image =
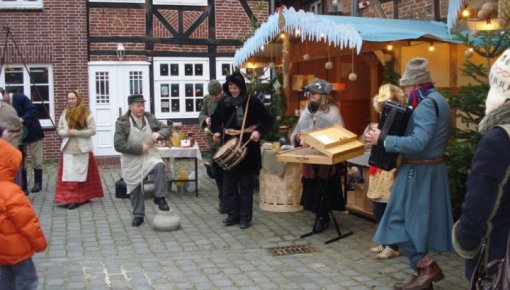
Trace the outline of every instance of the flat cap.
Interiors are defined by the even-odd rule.
[[[144,102],[146,101],[143,96],[144,95],[139,94],[135,94],[133,95],[129,95],[128,98],[128,104],[131,104],[135,102]]]

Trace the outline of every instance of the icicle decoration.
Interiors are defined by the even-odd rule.
[[[313,13],[305,12],[302,10],[296,11],[292,7],[289,9],[285,9],[281,12],[285,21],[283,29],[279,29],[278,25],[280,14],[273,14],[268,17],[267,21],[258,28],[253,36],[248,39],[241,48],[236,51],[233,62],[233,67],[238,67],[244,63],[247,59],[260,50],[261,46],[277,37],[278,33],[285,32],[291,35],[297,28],[300,32],[300,36],[302,43],[306,40],[319,42],[324,42],[332,46],[343,48],[355,47],[358,54],[360,53],[362,44],[362,37],[353,25],[349,24],[338,24],[330,20],[324,19],[317,19]],[[325,37],[321,41],[321,33]]]
[[[465,0],[449,0],[448,8],[447,21],[447,28],[449,33],[455,25],[458,19],[459,14],[460,10],[464,7],[464,4]]]

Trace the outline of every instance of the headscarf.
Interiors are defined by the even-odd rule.
[[[66,120],[68,124],[69,129],[75,129],[79,130],[87,127],[87,122],[89,115],[89,110],[83,103],[81,94],[77,91],[71,91],[76,95],[77,99],[77,103],[75,107],[70,108],[69,106],[67,109],[66,116]]]

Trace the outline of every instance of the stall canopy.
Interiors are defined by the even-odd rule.
[[[292,8],[283,10],[279,13],[269,16],[267,22],[263,23],[236,53],[233,62],[234,67],[239,67],[252,56],[261,50],[262,46],[276,38],[280,32],[292,33],[303,41],[321,41],[340,48],[353,48],[360,53],[363,42],[384,42],[404,40],[437,40],[447,42],[455,42],[448,31],[446,24],[442,22],[377,18],[341,16],[323,15],[316,15],[302,10],[296,11]],[[299,35],[295,32],[299,31]]]

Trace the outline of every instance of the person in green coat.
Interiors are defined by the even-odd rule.
[[[207,134],[210,156],[214,156],[219,146],[219,142],[213,140],[210,129],[211,121],[211,116],[214,112],[219,102],[224,96],[222,85],[218,80],[212,79],[208,85],[208,92],[209,94],[204,97],[201,111],[199,115],[199,122],[200,128],[204,130]],[[222,200],[223,194],[222,186],[223,188],[223,169],[211,158],[210,162],[213,174],[218,190],[219,206],[218,211],[223,214],[228,212]]]

